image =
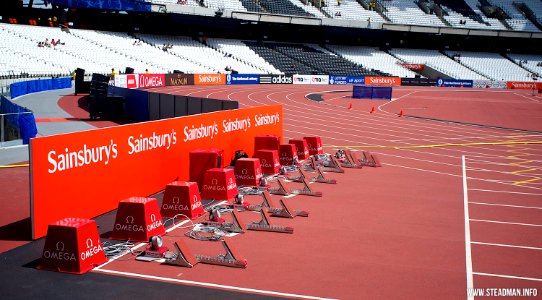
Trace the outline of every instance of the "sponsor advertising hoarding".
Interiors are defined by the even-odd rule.
[[[473,86],[473,81],[471,80],[464,80],[444,79],[438,79],[436,85],[439,87],[461,87],[472,88]]]
[[[226,84],[230,85],[231,84],[259,84],[260,82],[260,75],[258,74],[229,74],[227,75],[226,76]]]
[[[282,75],[260,75],[259,82],[261,84],[292,84],[293,82],[293,78],[292,76]]]
[[[134,196],[147,196],[164,189],[165,185],[177,179],[182,181],[188,179],[188,170],[189,152],[194,149],[223,148],[226,166],[236,150],[242,149],[252,156],[254,145],[254,136],[258,134],[271,134],[283,136],[282,105],[249,108],[176,118],[35,138],[30,140],[31,182],[31,210],[33,234],[34,240],[45,235],[49,224],[67,217],[92,218],[117,208],[119,201]]]
[[[224,74],[194,74],[194,81],[196,85],[225,85],[226,83],[226,75]]]
[[[165,76],[166,86],[179,86],[190,85],[194,85],[194,75],[192,74],[180,74],[174,73],[176,74],[166,74]]]
[[[365,76],[365,84],[370,85],[374,85],[395,86],[400,86],[401,84],[401,78],[399,77],[391,77],[371,76]]]

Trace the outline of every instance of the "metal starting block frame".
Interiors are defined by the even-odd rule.
[[[302,182],[304,186],[303,189],[293,189],[290,191],[292,194],[301,195],[313,196],[318,197],[322,197],[322,192],[316,191],[314,191],[310,188],[309,183],[306,178],[303,178]]]
[[[199,262],[196,257],[192,254],[190,250],[182,240],[178,240],[180,241],[173,243],[177,253],[173,252],[172,251],[169,255],[167,251],[165,255],[164,254],[165,260],[164,264],[169,265],[192,268]]]
[[[237,213],[235,209],[233,209],[232,213],[231,211],[232,217],[233,222],[222,222],[210,221],[206,221],[205,224],[209,226],[214,226],[221,230],[234,233],[242,233],[246,230],[246,226],[242,223],[239,220]]]
[[[246,268],[247,264],[247,260],[241,257],[234,248],[230,245],[224,240],[221,240],[223,246],[226,252],[217,256],[213,256],[197,255],[196,257],[198,262],[201,263],[230,267],[241,268]]]
[[[293,210],[287,206],[283,199],[280,199],[279,202],[281,206],[281,208],[268,208],[268,212],[269,212],[271,216],[275,217],[292,218],[293,218],[297,216],[304,217],[308,217],[310,212],[298,210]]]
[[[246,268],[247,264],[247,260],[241,257],[234,248],[224,240],[220,240],[226,252],[225,254],[220,254],[217,256],[193,255],[190,250],[182,240],[178,240],[180,241],[173,243],[177,253],[167,254],[173,256],[170,258],[166,258],[164,264],[191,268],[195,266],[196,264],[201,263],[217,265],[240,268]]]
[[[341,164],[342,167],[349,168],[356,168],[360,169],[364,166],[361,165],[353,152],[349,150],[345,150],[347,151],[344,151],[344,159]]]
[[[259,222],[255,222],[247,224],[248,230],[263,231],[275,232],[282,233],[287,233],[292,234],[294,230],[293,227],[276,225],[272,225],[269,221],[266,210],[261,210],[263,211],[260,211],[262,218]]]
[[[303,168],[299,168],[298,170],[300,174],[300,176],[291,177],[287,177],[287,179],[296,182],[302,182],[304,177],[305,178],[309,178],[307,179],[311,182],[314,182],[330,184],[335,184],[338,182],[334,179],[326,179],[320,167],[317,167],[316,171],[318,175],[310,177]]]
[[[366,151],[362,151],[362,158],[358,158],[358,161],[361,165],[371,167],[380,167],[382,166],[380,162],[378,157],[374,154],[369,153],[371,152]]]
[[[285,187],[283,182],[281,178],[279,178],[278,177],[277,182],[279,186],[278,188],[269,188],[268,191],[271,194],[281,195],[286,196],[290,195],[290,193]]]

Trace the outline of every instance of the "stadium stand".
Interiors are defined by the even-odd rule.
[[[484,23],[488,24],[490,28],[487,29],[498,30],[507,30],[507,28],[498,20],[493,18],[489,18],[485,16],[478,6],[480,1],[476,0],[464,0],[467,5],[481,18]]]
[[[482,20],[480,16],[474,19],[469,16],[468,17],[446,6],[441,5],[442,9],[447,13],[443,17],[449,22],[452,27],[462,28],[481,29],[490,29],[489,27],[490,25],[485,23],[481,23]]]
[[[471,68],[477,72],[493,80],[514,81],[531,81],[531,76],[530,72],[524,69],[513,62],[500,55],[495,53],[478,52],[455,51],[446,53],[450,56],[457,56],[459,62]]]
[[[327,48],[328,48],[337,54],[352,62],[368,68],[376,69],[394,76],[405,77],[414,77],[417,74],[405,68],[400,65],[401,61],[385,52],[379,50],[375,48],[352,46],[328,45]]]
[[[268,12],[272,14],[287,15],[293,15],[307,17],[314,17],[314,15],[293,4],[293,3],[288,0],[259,0],[258,2],[260,6],[264,8]]]
[[[300,0],[290,0],[294,5],[302,9],[308,13],[318,18],[322,18],[323,19],[328,17],[322,13],[318,8],[314,7],[311,3],[307,1],[307,4],[302,3]]]
[[[487,78],[462,65],[456,61],[447,56],[442,54],[436,50],[410,49],[391,49],[390,53],[402,60],[408,63],[424,64],[444,74],[456,79],[488,80]]]
[[[508,16],[505,20],[510,26],[513,30],[522,31],[532,31],[536,32],[539,31],[524,15],[520,10],[518,10],[516,6],[514,6],[513,1],[505,0],[488,0],[492,5],[500,7]],[[530,2],[535,2],[534,0]]]
[[[450,10],[452,10],[454,15],[458,14],[473,21],[482,24],[485,26],[490,26],[485,23],[481,16],[472,9],[468,4],[461,0],[434,0],[434,3],[446,8],[446,12],[450,14]],[[469,23],[468,21],[467,19],[467,23]]]
[[[357,1],[353,0],[341,0],[341,4],[338,5],[337,1],[329,1],[328,5],[322,8],[333,18],[338,19],[360,20],[363,21],[367,21],[369,18],[371,22],[380,22],[382,23],[386,21],[375,11],[368,10],[361,6]]]
[[[247,11],[247,10],[242,4],[239,0],[204,0],[204,2],[203,2],[206,7],[211,8],[217,10],[222,10],[241,11]]]
[[[271,64],[277,69],[281,72],[287,74],[313,74],[319,71],[294,59],[261,43],[249,41],[245,41],[244,43],[257,54],[262,57]]]
[[[536,74],[537,74],[538,77],[542,77],[542,55],[515,54],[508,54],[507,56],[511,59],[517,64],[530,71]]]
[[[228,39],[220,39],[210,38],[207,40],[207,44],[212,47],[225,54],[232,55],[232,57],[241,59],[245,62],[251,62],[255,66],[265,73],[275,74],[279,74],[281,72],[274,67],[265,60],[246,45],[240,41],[236,40]],[[256,73],[262,73],[261,71]]]
[[[253,12],[264,13],[266,12],[264,8],[257,3],[252,0],[241,0],[242,5],[249,11]]]
[[[266,69],[257,67],[256,65],[250,64],[246,60],[242,60],[237,56],[233,58],[233,54],[220,52],[212,48],[205,45],[200,42],[188,37],[158,36],[154,35],[142,34],[138,36],[154,45],[161,46],[168,44],[173,46],[167,51],[180,57],[184,57],[193,61],[207,68],[205,71],[209,72],[210,71],[214,72],[227,73],[225,69],[228,66],[241,73],[267,73]]]
[[[383,1],[381,2],[387,10],[383,13],[394,23],[401,24],[417,25],[434,26],[442,27],[446,26],[436,15],[432,14],[427,14],[421,10],[413,0],[394,0],[390,1]]]

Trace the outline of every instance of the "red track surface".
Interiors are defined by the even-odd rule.
[[[292,294],[347,299],[465,299],[467,284],[476,287],[525,287],[542,289],[542,183],[542,145],[534,143],[518,145],[514,142],[542,142],[542,135],[397,117],[399,111],[404,110],[404,114],[514,128],[542,130],[540,97],[519,92],[497,91],[452,90],[431,88],[400,88],[394,90],[394,98],[400,99],[392,102],[343,99],[350,92],[326,94],[324,103],[315,103],[304,98],[307,93],[352,88],[332,86],[290,86],[231,86],[162,88],[157,91],[201,97],[238,100],[242,107],[282,103],[284,107],[284,140],[310,135],[320,135],[330,154],[337,148],[363,149],[378,153],[384,166],[377,169],[347,170],[346,174],[327,174],[340,182],[337,186],[312,184],[313,188],[324,193],[322,198],[298,196],[286,200],[294,207],[311,211],[310,217],[287,220],[272,218],[277,223],[295,226],[294,235],[258,232],[249,232],[229,239],[248,261],[248,268],[243,270],[204,265],[189,269],[135,261],[125,256],[102,267],[101,271],[112,270],[127,275],[159,280],[181,280],[185,284],[230,286]],[[194,253],[218,254],[222,252],[217,243],[194,241],[182,236],[182,230],[175,230],[165,237],[167,245],[180,238],[192,247]],[[254,213],[242,213],[244,221],[254,220]],[[372,106],[379,106],[375,114],[368,114]],[[346,109],[352,102],[353,110]]]
[[[345,174],[326,174],[340,181],[338,185],[311,184],[313,188],[324,193],[322,198],[299,196],[286,199],[293,208],[310,210],[310,217],[291,220],[272,218],[274,223],[294,226],[296,232],[291,235],[251,231],[228,239],[249,262],[246,270],[204,265],[189,269],[134,261],[132,257],[125,256],[102,267],[101,271],[114,270],[126,275],[158,280],[186,280],[180,283],[231,289],[231,286],[252,289],[245,292],[271,291],[301,295],[347,299],[466,299],[467,278],[472,276],[474,288],[520,287],[535,288],[542,294],[542,151],[541,144],[513,144],[524,141],[542,142],[542,136],[537,134],[457,125],[396,116],[401,109],[408,115],[541,131],[542,98],[518,91],[508,91],[423,88],[399,88],[394,90],[394,102],[345,99],[351,92],[324,94],[324,103],[315,103],[304,98],[307,93],[351,89],[349,86],[285,86],[226,86],[164,88],[157,91],[203,97],[238,100],[242,107],[282,103],[284,107],[284,140],[311,135],[321,136],[329,154],[336,148],[365,149],[379,154],[384,167],[376,169],[347,170]],[[0,187],[4,194],[29,199],[25,191],[15,188],[28,185],[27,168],[0,172],[7,184]],[[176,229],[165,237],[166,246],[181,238],[191,247],[194,253],[214,255],[223,252],[218,243],[194,241],[183,236],[183,230]],[[21,207],[21,201],[5,202],[2,217],[4,225],[27,217],[28,207]],[[77,105],[78,98],[62,98],[58,104],[76,118],[87,119],[89,114]],[[244,222],[255,221],[257,216],[252,213],[242,213]],[[98,121],[91,124],[109,126],[114,123]],[[465,225],[471,228],[466,242]],[[468,262],[472,262],[472,272],[465,269]],[[374,114],[369,113],[372,106],[378,107]],[[288,183],[287,187],[300,187],[295,183]],[[464,209],[467,200],[468,220]],[[12,246],[21,242],[11,239]],[[427,147],[441,144],[455,145]]]

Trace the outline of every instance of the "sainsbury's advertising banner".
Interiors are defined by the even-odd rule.
[[[164,189],[166,184],[178,179],[188,180],[189,152],[195,149],[220,148],[224,150],[224,164],[227,165],[235,150],[243,149],[252,157],[254,145],[254,136],[258,134],[268,134],[283,135],[282,105],[249,108],[182,117],[79,132],[34,138],[30,142],[31,156],[31,210],[33,234],[34,239],[42,237],[46,234],[48,224],[67,217],[92,218],[117,208],[119,201],[132,196],[147,196]]]

